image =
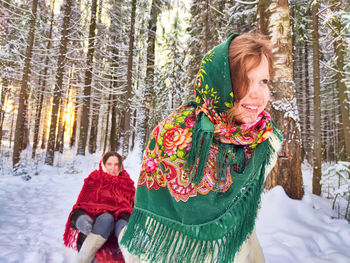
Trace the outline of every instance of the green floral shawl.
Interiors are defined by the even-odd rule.
[[[247,125],[229,125],[226,118],[226,111],[233,106],[233,98],[228,61],[228,48],[230,41],[237,35],[232,35],[229,39],[209,52],[204,58],[195,83],[196,101],[180,107],[162,122],[153,130],[145,151],[135,199],[135,206],[122,242],[132,254],[138,255],[141,259],[150,262],[233,262],[235,254],[254,227],[265,176],[269,171],[281,140],[281,136],[266,111],[262,112],[255,123]]]

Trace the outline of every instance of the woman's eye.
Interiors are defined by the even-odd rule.
[[[269,84],[269,80],[268,79],[264,79],[260,81],[260,83],[265,85]]]

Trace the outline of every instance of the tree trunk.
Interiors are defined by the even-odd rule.
[[[77,154],[80,155],[85,155],[85,150],[87,142],[89,123],[90,105],[91,85],[92,81],[93,63],[93,58],[95,49],[96,23],[97,0],[92,0],[91,15],[90,25],[89,32],[89,39],[87,57],[86,62],[87,68],[85,72],[84,94],[83,101],[83,105],[81,114],[80,125],[80,130],[78,147]]]
[[[43,150],[46,148],[47,132],[49,127],[48,126],[48,118],[45,113],[44,120],[42,129],[41,144],[40,148]],[[45,107],[49,108],[48,106]]]
[[[51,42],[53,26],[54,18],[54,12],[55,0],[53,0],[52,3],[50,26],[45,57],[45,66],[43,72],[43,81],[40,90],[40,95],[35,115],[34,134],[33,140],[32,155],[32,159],[36,158],[35,157],[36,151],[38,145],[39,137],[39,132],[41,116],[42,109],[44,96],[44,93],[46,89],[46,78],[49,67],[49,57],[48,52],[51,48]]]
[[[33,140],[32,155],[32,159],[36,158],[35,157],[36,151],[38,145],[39,137],[39,133],[41,114],[44,96],[43,89],[41,89],[41,93],[38,101],[35,115],[34,134]]]
[[[14,117],[15,119],[14,109],[12,113],[11,123],[11,127],[10,131],[9,140],[10,144],[9,145],[11,149],[12,140],[14,129]]]
[[[68,106],[69,102],[70,95],[70,91],[72,87],[71,79],[73,78],[73,71],[69,76],[69,81],[67,93],[67,96],[65,96],[61,99],[59,115],[59,120],[58,124],[57,137],[56,142],[55,151],[60,151],[58,152],[63,153],[64,143],[64,136],[66,125],[65,112]]]
[[[319,46],[318,20],[318,10],[319,4],[316,0],[312,6],[312,20],[313,30],[312,34],[313,58],[313,71],[314,93],[314,142],[313,167],[313,186],[312,190],[313,194],[320,195],[321,193],[321,187],[320,183],[321,177],[321,164],[322,160],[321,151],[321,109],[320,86]]]
[[[55,151],[58,151],[62,142],[63,134],[64,119],[64,115],[65,109],[64,96],[63,96],[60,101],[59,106],[59,110],[57,126],[56,136],[55,147]]]
[[[73,0],[66,0],[64,4],[64,14],[61,35],[60,48],[58,60],[57,66],[58,65],[56,77],[56,82],[54,87],[52,107],[51,116],[51,121],[49,133],[49,139],[48,139],[46,155],[45,160],[45,164],[53,165],[54,161],[54,153],[56,133],[57,118],[59,106],[59,103],[63,86],[64,66],[65,68],[67,49],[68,39],[70,23],[71,15],[71,8]]]
[[[70,140],[70,147],[71,149],[74,145],[75,147],[76,138],[77,124],[77,120],[78,108],[75,102],[74,105],[74,110],[73,123],[72,132]]]
[[[0,147],[1,145],[3,129],[3,124],[5,116],[5,107],[4,107],[6,102],[7,94],[9,90],[8,84],[9,86],[8,80],[6,77],[4,78],[2,78],[2,87],[0,101]]]
[[[93,108],[91,124],[90,130],[89,147],[89,153],[95,153],[97,149],[97,140],[98,130],[99,120],[100,102],[98,98],[99,98],[100,94],[98,92],[98,95],[94,97],[96,101],[93,104]]]
[[[332,103],[332,114],[334,117],[334,119],[332,125],[333,134],[332,141],[334,157],[334,162],[338,162],[339,152],[339,146],[338,139],[339,135],[338,130],[337,132],[339,122],[337,121],[336,117],[338,112],[337,101],[333,100]],[[333,93],[332,94],[334,99],[336,97],[335,93],[335,89],[333,89]]]
[[[148,25],[148,37],[147,41],[148,45],[147,50],[147,59],[146,77],[144,95],[144,101],[141,106],[140,111],[141,115],[143,115],[139,121],[139,139],[142,152],[143,151],[146,143],[147,137],[146,137],[149,132],[150,127],[148,125],[149,121],[149,117],[150,111],[152,107],[152,102],[154,94],[154,76],[155,54],[156,33],[157,27],[157,21],[158,15],[160,11],[159,9],[157,0],[152,0],[151,14],[150,19]]]
[[[30,80],[30,67],[35,34],[35,28],[37,13],[38,0],[33,0],[32,5],[30,24],[30,28],[27,40],[27,44],[25,58],[25,63],[23,73],[19,98],[19,105],[16,123],[15,134],[15,138],[13,152],[13,167],[16,167],[16,165],[20,160],[20,154],[22,150],[22,145],[24,137],[24,129],[25,119],[27,108],[28,88],[28,84]]]
[[[298,110],[300,118],[300,130],[301,128],[300,134],[302,143],[301,150],[301,160],[304,160],[306,153],[307,136],[305,134],[306,131],[305,126],[305,109],[306,105],[305,98],[305,86],[303,80],[303,70],[302,70],[304,66],[303,63],[303,46],[298,43],[295,48],[295,54],[293,61],[295,61],[294,71],[296,90]]]
[[[116,95],[113,95],[112,98],[111,115],[111,123],[110,140],[110,150],[113,151],[117,151],[117,139],[116,141],[117,135],[117,130],[116,123],[117,115],[116,108],[116,104],[115,99],[116,101]]]
[[[311,106],[310,100],[311,102],[310,90],[309,77],[309,51],[307,42],[306,40],[304,46],[305,51],[304,55],[305,75],[305,92],[306,90],[305,98],[305,102],[306,108],[305,112],[306,116],[305,120],[306,120],[305,126],[306,132],[308,138],[311,138],[311,122],[310,118],[311,114],[310,104]],[[312,152],[311,148],[310,139],[306,141],[306,146],[305,144],[306,152],[306,157],[309,163],[311,163],[312,157]]]
[[[274,98],[271,115],[281,129],[284,140],[281,151],[278,157],[277,164],[267,180],[266,187],[269,189],[277,185],[281,185],[284,189],[289,197],[296,199],[301,199],[304,193],[302,179],[301,164],[300,131],[299,132],[298,114],[295,95],[295,88],[293,82],[293,72],[292,49],[290,26],[290,20],[288,0],[260,0],[258,6],[258,24],[262,33],[266,35],[270,36],[273,47],[274,61],[274,74],[272,82],[272,94]]]
[[[123,114],[124,116],[124,125],[123,136],[124,140],[123,141],[122,152],[123,156],[127,156],[127,155],[129,151],[129,139],[131,130],[130,127],[131,114],[130,103],[131,96],[132,90],[132,77],[134,49],[135,22],[136,4],[136,0],[132,0],[131,18],[130,22],[129,43],[128,65],[127,74],[127,88],[125,100],[125,109]],[[151,15],[152,17],[152,12]]]
[[[131,152],[133,150],[135,146],[136,132],[134,129],[132,132],[132,138],[131,142],[132,142],[131,148]],[[136,108],[133,112],[133,127],[136,127],[137,116],[137,112]]]
[[[341,115],[340,113],[340,117],[343,130],[345,146],[345,155],[343,160],[350,162],[350,120],[349,116],[350,104],[348,99],[347,90],[345,83],[346,76],[345,75],[345,67],[344,59],[345,53],[344,36],[340,35],[345,31],[345,25],[342,24],[341,17],[338,16],[333,19],[333,25],[335,30],[333,30],[335,42],[334,43],[336,59],[337,81],[338,96]],[[333,0],[335,12],[339,11],[341,3]]]
[[[109,94],[108,101],[108,103],[106,115],[106,119],[105,136],[104,141],[103,152],[106,152],[108,139],[109,123],[109,115],[111,106],[111,102],[112,96],[113,95]]]
[[[63,153],[64,145],[64,137],[66,126],[66,122],[64,119],[62,130],[62,137],[60,141],[59,142],[58,148],[57,150],[61,153]]]

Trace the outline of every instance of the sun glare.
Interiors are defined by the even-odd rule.
[[[68,141],[70,138],[71,137],[66,135],[70,135],[72,131],[74,120],[74,106],[72,102],[69,102],[65,109],[64,115],[65,131],[65,141]]]

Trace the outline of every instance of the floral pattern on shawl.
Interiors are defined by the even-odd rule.
[[[215,168],[216,156],[218,152],[217,146],[213,145],[210,150],[207,164],[205,168],[204,177],[199,185],[195,185],[190,182],[188,174],[184,168],[187,157],[191,144],[191,137],[193,128],[195,121],[195,107],[191,106],[182,106],[162,122],[154,129],[144,154],[144,162],[143,160],[138,186],[142,186],[146,185],[147,189],[153,189],[157,190],[161,187],[168,187],[171,194],[177,201],[187,201],[189,198],[197,195],[197,193],[203,194],[207,194],[211,191],[220,191],[214,187],[215,176],[216,172]],[[226,191],[233,182],[229,173],[221,191]]]

